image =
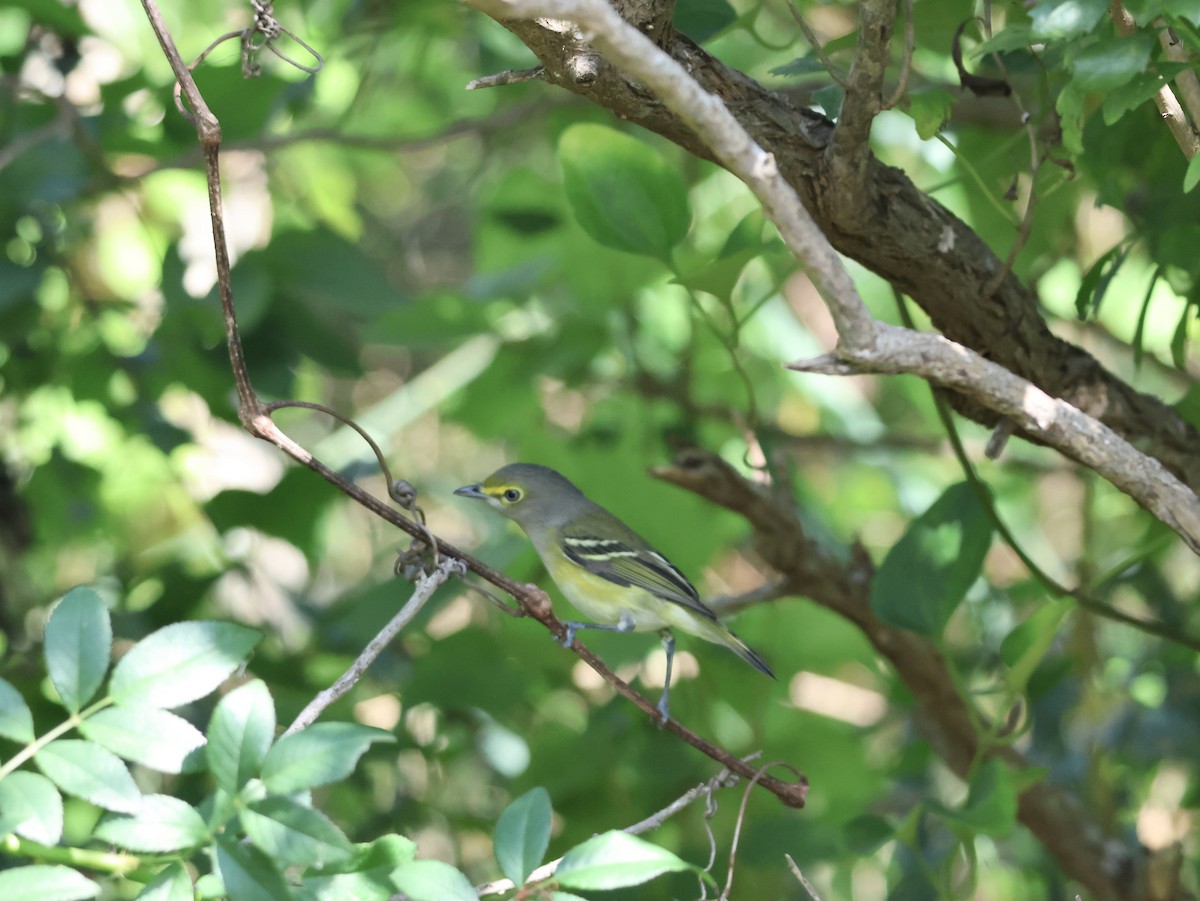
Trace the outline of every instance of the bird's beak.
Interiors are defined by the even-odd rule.
[[[475,499],[487,499],[487,495],[482,492],[480,483],[461,487],[454,491],[455,496],[462,496]]]

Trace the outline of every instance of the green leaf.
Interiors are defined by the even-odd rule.
[[[25,744],[32,742],[35,737],[31,712],[18,690],[9,682],[0,677],[0,737],[6,738]]]
[[[680,0],[676,3],[672,26],[697,43],[702,44],[714,37],[737,20],[736,11],[724,0]]]
[[[203,845],[208,839],[208,829],[202,817],[191,805],[174,797],[163,795],[143,796],[141,806],[132,817],[106,817],[95,829],[95,836],[122,848],[139,853],[160,853],[180,851]]]
[[[1102,108],[1103,118],[1106,125],[1114,125],[1127,112],[1149,101],[1167,81],[1174,77],[1177,73],[1187,68],[1187,64],[1159,63],[1156,67],[1157,71],[1138,74],[1127,83],[1106,94]]]
[[[619,250],[655,257],[671,265],[671,249],[687,234],[690,218],[686,189],[677,171],[646,143],[602,125],[585,123],[572,125],[563,132],[558,145],[558,159],[563,170],[566,194],[576,217],[586,232],[599,243]]]
[[[291,893],[278,868],[263,852],[254,846],[241,844],[234,838],[223,835],[216,839],[217,867],[228,896],[228,901],[291,901]]]
[[[240,820],[247,834],[255,844],[272,858],[290,864],[323,868],[327,865],[348,859],[352,854],[352,845],[339,828],[321,812],[283,796],[272,796],[254,802],[240,814]]]
[[[1083,91],[1077,88],[1074,82],[1069,82],[1059,93],[1055,106],[1062,128],[1062,141],[1064,149],[1074,156],[1082,156],[1083,152],[1082,140],[1083,128],[1087,115],[1086,97]]]
[[[1186,370],[1186,349],[1187,339],[1190,322],[1200,310],[1200,306],[1194,307],[1189,303],[1184,307],[1170,343],[1171,354],[1174,365],[1181,370]],[[1200,295],[1199,287],[1192,295]]]
[[[968,589],[978,577],[992,538],[992,524],[969,485],[964,482],[950,486],[927,511],[911,523],[907,531],[889,551],[873,580],[870,600],[872,609],[886,622],[930,636],[939,636]]]
[[[1187,193],[1194,189],[1200,181],[1200,152],[1190,160],[1186,169],[1183,184],[1183,191]]]
[[[882,846],[897,837],[895,827],[886,819],[878,815],[866,814],[852,819],[842,827],[843,843],[855,856],[866,856],[872,854]]]
[[[15,771],[0,781],[0,836],[11,832],[46,845],[55,845],[61,839],[63,826],[63,804],[61,796],[52,783],[42,775],[26,771]]]
[[[448,864],[438,861],[414,860],[395,869],[391,876],[394,886],[414,901],[477,901],[477,896],[471,883],[461,872]]]
[[[137,896],[137,901],[194,901],[195,894],[191,880],[185,867],[180,863],[172,863],[146,885]]]
[[[50,677],[65,707],[75,713],[92,698],[102,682],[109,665],[112,642],[112,632],[108,609],[96,591],[88,587],[77,587],[67,592],[51,613],[45,629],[44,655]]]
[[[549,843],[552,811],[550,799],[546,789],[539,786],[522,795],[509,804],[498,819],[495,832],[494,852],[503,874],[517,886],[523,885],[529,875],[542,861]]]
[[[1090,315],[1095,315],[1112,280],[1127,257],[1132,244],[1121,242],[1102,255],[1083,276],[1075,301],[1076,314],[1083,321]]]
[[[1072,67],[1074,75],[1073,81],[1080,90],[1095,92],[1109,92],[1121,87],[1146,71],[1155,39],[1152,33],[1139,33],[1128,37],[1115,37],[1099,41],[1086,47],[1075,57]]]
[[[265,759],[274,737],[276,718],[273,702],[266,685],[259,679],[241,686],[224,696],[215,708],[209,726],[206,753],[210,769],[219,786],[231,794],[237,794],[249,779],[259,777]]]
[[[1008,670],[1005,677],[1006,686],[1011,693],[1018,694],[1023,692],[1031,676],[1051,646],[1064,619],[1075,608],[1072,601],[1052,601],[1042,605],[1027,619],[1005,637],[1000,648],[1000,655]]]
[[[301,901],[385,901],[396,895],[390,874],[398,867],[414,859],[417,848],[413,842],[399,835],[385,835],[371,843],[355,846],[353,856],[339,863],[332,864],[317,876],[306,876],[298,895]]]
[[[102,889],[99,885],[76,871],[65,866],[33,865],[0,871],[0,896],[10,901],[72,901],[96,897]]]
[[[563,858],[556,871],[555,878],[564,887],[576,889],[614,889],[642,884],[664,873],[695,869],[671,852],[623,832],[614,830],[594,837],[569,851]]]
[[[123,758],[165,773],[181,773],[189,756],[205,743],[204,736],[191,724],[177,715],[156,707],[126,706],[105,708],[85,720],[78,726],[82,734]]]
[[[1031,33],[1034,40],[1058,40],[1070,38],[1090,32],[1105,13],[1108,7],[1106,0],[1044,0],[1029,12],[1032,24]]]
[[[957,98],[951,91],[941,87],[928,87],[911,90],[905,94],[903,109],[913,120],[919,136],[924,140],[932,139],[942,128],[948,120]]]
[[[245,662],[246,656],[260,638],[260,632],[236,624],[220,622],[183,622],[166,626],[141,640],[119,660],[114,670],[109,693],[119,705],[146,705],[165,708],[177,707],[209,694]]]
[[[939,812],[948,819],[966,826],[974,832],[991,835],[1002,836],[1011,832],[1016,822],[1018,790],[1011,771],[997,758],[990,758],[972,773],[967,799],[961,809],[953,810],[939,808]]]
[[[352,772],[360,756],[375,742],[391,742],[395,740],[390,734],[381,730],[350,723],[318,723],[303,730],[281,738],[268,752],[262,768],[262,779],[270,791],[278,793],[290,793],[316,787],[340,780]]]
[[[111,752],[90,741],[70,739],[60,739],[42,748],[35,756],[35,761],[44,774],[66,793],[79,797],[108,810],[134,814],[139,808],[142,796],[124,764]]]

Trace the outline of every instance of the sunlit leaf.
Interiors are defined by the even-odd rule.
[[[439,861],[415,860],[398,867],[392,874],[393,885],[413,901],[478,901],[472,883],[459,871],[448,864]]]
[[[95,829],[96,837],[133,852],[160,853],[184,850],[203,844],[208,837],[208,830],[204,821],[192,806],[179,799],[164,795],[148,795],[143,798],[138,810],[131,816],[111,816],[104,819]]]
[[[12,684],[0,677],[0,736],[22,743],[28,743],[34,740],[34,735],[32,715],[22,696]]]
[[[689,870],[692,866],[667,850],[620,831],[611,831],[594,837],[567,852],[556,870],[555,878],[564,887],[578,889],[612,889],[640,885],[665,873]]]
[[[494,852],[503,873],[517,886],[523,885],[529,875],[542,861],[549,843],[552,810],[549,796],[545,789],[539,786],[515,799],[502,813],[497,822],[495,833]]]
[[[0,871],[0,896],[13,901],[77,901],[98,896],[101,890],[99,885],[71,868],[58,865],[29,865]]]
[[[214,710],[207,734],[206,755],[210,770],[219,785],[231,794],[236,794],[249,779],[260,775],[266,756],[274,739],[276,718],[273,702],[265,683],[255,680],[236,689],[223,697]]]
[[[48,672],[64,705],[71,711],[77,711],[95,695],[108,669],[112,640],[112,630],[107,607],[93,588],[79,587],[69,591],[55,607],[46,626],[44,651]]]
[[[138,811],[142,797],[128,770],[118,757],[93,742],[74,739],[59,739],[38,750],[34,760],[45,775],[66,793],[79,797],[108,810],[127,813]]]
[[[63,802],[58,790],[46,777],[36,773],[20,770],[10,774],[0,781],[0,836],[12,832],[41,844],[54,845],[60,840],[63,828]]]
[[[395,740],[390,734],[381,730],[355,724],[334,722],[316,724],[298,732],[283,737],[271,747],[263,763],[262,778],[269,790],[280,793],[291,793],[341,780],[352,772],[360,756],[375,742],[391,742]]]

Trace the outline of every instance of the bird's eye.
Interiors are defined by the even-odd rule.
[[[513,488],[509,488],[503,492],[502,497],[507,503],[515,503],[521,499],[522,493],[519,489]]]

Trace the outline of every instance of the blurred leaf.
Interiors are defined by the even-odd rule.
[[[1129,82],[1108,93],[1105,98],[1102,109],[1105,124],[1110,126],[1118,122],[1125,113],[1151,100],[1160,89],[1180,72],[1189,67],[1183,63],[1157,63],[1155,72],[1143,72],[1130,79]]]
[[[1115,37],[1101,40],[1087,47],[1076,56],[1073,63],[1074,81],[1081,90],[1095,92],[1110,92],[1127,84],[1146,70],[1155,41],[1153,34],[1143,32],[1126,37]]]
[[[228,894],[228,901],[291,901],[291,892],[277,867],[263,852],[254,846],[240,844],[234,837],[223,835],[216,839],[216,854],[217,868]]]
[[[1183,189],[1185,193],[1190,192],[1200,181],[1200,163],[1196,162],[1200,159],[1200,154],[1196,154],[1189,162],[1184,176]]]
[[[81,38],[92,33],[77,8],[64,5],[56,0],[8,0],[6,6],[26,10],[34,21],[45,27],[50,31],[62,37]]]
[[[181,717],[159,708],[133,705],[105,708],[80,723],[80,731],[87,737],[123,758],[165,773],[181,773],[189,756],[205,744],[204,736],[193,726]]]
[[[1028,618],[1005,637],[1000,649],[1000,657],[1008,668],[1005,678],[1007,689],[1014,694],[1022,693],[1034,671],[1042,661],[1057,636],[1059,628],[1066,617],[1074,608],[1074,603],[1066,600],[1048,602],[1040,607]]]
[[[845,90],[840,84],[834,83],[813,92],[812,97],[813,102],[822,108],[825,114],[832,119],[838,118],[845,96]]]
[[[56,845],[62,836],[63,824],[63,803],[60,795],[52,783],[42,775],[18,769],[0,780],[0,835],[15,833],[27,839],[47,845]]]
[[[567,852],[556,870],[555,879],[564,887],[578,889],[614,889],[642,884],[667,872],[680,872],[696,868],[662,848],[620,831],[611,831],[594,837]]]
[[[911,523],[907,531],[891,549],[880,566],[872,583],[870,603],[873,610],[886,622],[933,637],[940,636],[946,624],[969,588],[979,576],[992,538],[992,525],[970,486],[964,482],[949,487],[927,511]]]
[[[125,849],[140,853],[162,853],[180,851],[200,846],[209,839],[208,828],[198,812],[184,801],[165,795],[149,795],[143,797],[139,808],[133,816],[107,817],[96,826],[95,835],[99,838]]]
[[[735,22],[738,14],[725,0],[677,0],[672,24],[675,28],[699,44],[703,44]]]
[[[1075,307],[1078,318],[1084,320],[1097,313],[1109,285],[1127,257],[1132,244],[1124,241],[1113,247],[1099,258],[1083,276],[1075,301]]]
[[[393,885],[413,901],[477,901],[477,896],[471,883],[461,872],[448,864],[429,860],[414,860],[397,867],[392,874]]]
[[[896,838],[896,831],[894,826],[881,816],[866,814],[852,819],[843,826],[843,841],[850,852],[856,855],[870,855],[888,842]]]
[[[967,799],[962,807],[956,810],[942,808],[938,811],[948,819],[960,823],[981,834],[1000,836],[1010,833],[1015,826],[1017,809],[1017,789],[1011,773],[1000,759],[990,758],[975,770],[971,777]]]
[[[213,622],[184,622],[167,626],[142,639],[119,660],[114,670],[109,692],[118,705],[146,705],[165,708],[177,707],[207,695],[244,663],[247,655],[261,637],[259,632],[233,623]]]
[[[671,249],[687,234],[690,218],[686,190],[677,171],[646,143],[605,126],[586,123],[571,126],[562,133],[557,154],[564,173],[565,190],[573,211],[586,232],[599,243],[620,250],[656,257],[671,266]]]
[[[543,861],[549,842],[552,812],[550,798],[545,789],[539,786],[515,799],[502,813],[497,822],[495,831],[494,852],[502,872],[517,886],[523,885],[530,874]]]
[[[360,756],[375,742],[394,742],[393,736],[381,730],[352,723],[318,723],[303,730],[280,738],[269,751],[264,761],[262,772],[263,783],[273,792],[290,793],[320,786],[343,779],[353,771]]]
[[[1186,347],[1190,322],[1200,313],[1200,306],[1192,306],[1190,302],[1183,309],[1173,334],[1170,345],[1172,360],[1175,366],[1181,370],[1186,370]],[[1196,301],[1200,304],[1200,287],[1193,294]]]
[[[118,757],[100,746],[88,741],[72,739],[58,739],[36,752],[35,761],[44,774],[66,793],[79,797],[105,809],[125,813],[135,813],[139,808],[142,797],[128,770]]]
[[[195,896],[192,883],[183,864],[177,862],[169,865],[152,880],[145,887],[137,896],[137,901],[194,901]]]
[[[396,895],[390,874],[398,867],[414,859],[417,848],[412,841],[397,835],[385,835],[368,845],[356,845],[352,856],[339,863],[334,863],[324,868],[320,874],[307,876],[296,895],[302,901],[386,901]]]
[[[88,587],[78,587],[70,590],[54,608],[46,625],[44,651],[48,672],[63,703],[69,711],[76,712],[93,697],[108,670],[112,641],[112,630],[107,607],[96,592]]]
[[[13,901],[73,901],[99,896],[101,889],[99,885],[76,871],[65,866],[53,865],[30,865],[0,871],[0,896]]]
[[[249,779],[259,776],[274,737],[276,718],[273,702],[265,683],[260,680],[254,680],[241,686],[224,696],[214,710],[207,733],[208,743],[205,751],[210,770],[218,785],[231,795],[236,795]]]
[[[359,247],[326,227],[308,231],[288,231],[277,233],[262,255],[277,290],[292,303],[297,300],[306,305],[320,318],[335,321],[348,317],[373,317],[407,301],[398,288],[391,283],[379,262],[366,256]]]
[[[1058,40],[1070,38],[1089,32],[1094,28],[1108,8],[1107,0],[1043,0],[1030,11],[1032,37],[1036,40]]]
[[[35,737],[31,712],[18,690],[4,679],[0,678],[0,736],[24,744],[32,742]]]
[[[902,107],[914,121],[919,136],[924,140],[930,140],[941,130],[948,120],[957,98],[951,91],[941,87],[927,87],[908,91],[905,95]]]
[[[274,859],[287,863],[320,869],[327,865],[348,859],[352,854],[352,846],[340,829],[320,811],[300,804],[288,797],[272,796],[251,803],[240,815],[241,823],[252,841]]]

